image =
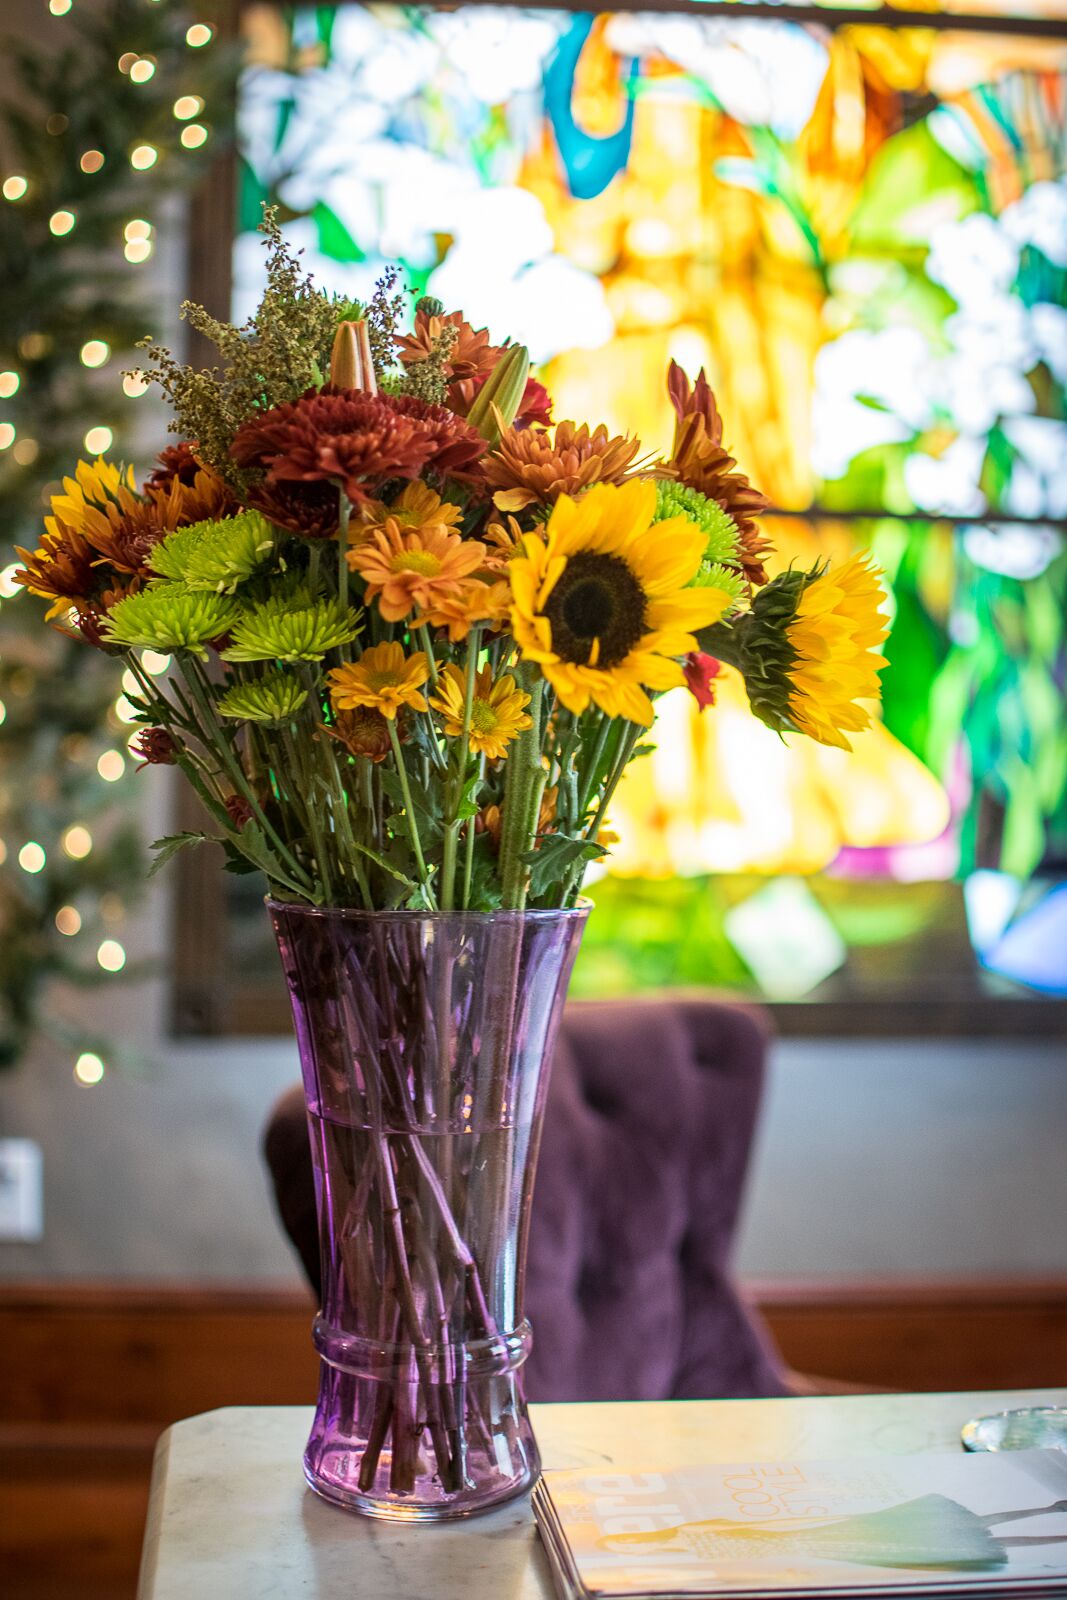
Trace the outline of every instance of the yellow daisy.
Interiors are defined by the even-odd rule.
[[[718,587],[686,588],[701,567],[705,541],[703,531],[681,517],[654,524],[657,491],[652,480],[631,480],[619,486],[596,484],[579,501],[560,495],[542,536],[528,533],[523,540],[524,554],[512,559],[508,571],[513,597],[512,628],[523,657],[537,662],[565,708],[580,714],[593,702],[611,717],[621,716],[646,727],[654,718],[648,690],[664,691],[685,682],[680,658],[698,646],[693,632],[718,620],[730,606],[730,597]]]
[[[515,679],[506,673],[493,683],[490,667],[486,666],[477,672],[474,683],[469,734],[469,749],[476,754],[483,754],[490,760],[502,759],[508,745],[517,733],[531,727],[531,717],[524,712],[532,697],[516,687]],[[451,737],[461,737],[463,732],[467,686],[467,673],[454,664],[448,664],[440,675],[437,694],[430,697],[430,705],[443,714],[446,733]]]
[[[444,500],[423,482],[415,481],[406,485],[399,495],[388,505],[380,501],[369,500],[353,515],[349,525],[348,538],[350,544],[358,544],[392,520],[406,533],[423,533],[435,529],[447,530],[455,527],[462,521],[463,509]]]
[[[828,568],[805,585],[785,637],[796,658],[788,673],[790,681],[788,712],[797,729],[821,743],[851,749],[846,733],[860,731],[870,725],[870,713],[856,701],[877,700],[880,693],[878,671],[888,663],[878,649],[888,633],[888,620],[880,608],[885,598],[876,571],[866,556],[856,555],[839,568]]]
[[[343,665],[330,671],[327,676],[331,701],[336,711],[346,711],[364,707],[375,708],[389,720],[394,720],[400,708],[406,706],[421,712],[427,711],[427,700],[420,690],[430,674],[425,653],[417,652],[406,658],[400,643],[386,642],[366,650],[357,662]]]

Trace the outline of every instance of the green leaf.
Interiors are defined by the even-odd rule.
[[[547,894],[552,886],[562,881],[576,863],[593,861],[606,853],[604,847],[595,841],[560,833],[543,836],[539,848],[523,857],[530,867],[530,893],[535,899]]]
[[[215,836],[193,831],[163,837],[153,842],[150,847],[156,854],[148,870],[147,876],[151,878],[174,856],[183,848],[204,842],[221,842]]]
[[[318,230],[318,247],[324,255],[341,262],[362,262],[367,258],[345,225],[333,210],[319,200],[313,209],[312,218]]]
[[[356,850],[363,856],[369,859],[394,879],[408,889],[414,890],[419,887],[416,881],[398,868],[384,855],[367,846],[354,841]]]

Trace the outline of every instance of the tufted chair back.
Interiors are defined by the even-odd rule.
[[[730,1256],[762,1087],[767,1034],[757,1012],[700,998],[572,1003],[566,1008],[554,1064],[535,1192],[528,1259],[526,1310],[535,1331],[525,1388],[532,1400],[578,1400],[746,1397],[789,1393],[769,1338],[740,1297],[730,1269]],[[277,1104],[266,1132],[265,1149],[282,1219],[314,1287],[318,1284],[317,1229],[302,1093],[293,1089]]]

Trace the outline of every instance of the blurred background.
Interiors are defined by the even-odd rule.
[[[136,340],[148,333],[178,346],[184,295],[242,321],[262,288],[261,205],[273,203],[320,285],[359,297],[393,261],[412,286],[529,345],[560,417],[598,419],[658,450],[670,441],[665,364],[708,369],[739,464],[770,497],[777,566],[869,548],[887,573],[892,620],[883,717],[850,754],[783,743],[750,716],[729,670],[703,715],[684,692],[662,700],[656,753],[632,768],[611,820],[622,839],[602,877],[572,993],[594,997],[684,986],[738,992],[767,1006],[778,1034],[738,1259],[786,1341],[815,1326],[819,1371],[918,1388],[937,1329],[989,1328],[987,1350],[1045,1357],[1067,1304],[1067,701],[1067,7],[1055,0],[870,8],[714,3],[601,13],[506,6],[180,4],[173,0],[6,0],[0,90],[0,1259],[12,1324],[33,1303],[46,1346],[56,1319],[125,1284],[130,1318],[217,1315],[222,1291],[282,1327],[300,1279],[271,1212],[257,1141],[272,1098],[297,1076],[285,998],[254,881],[187,853],[146,886],[147,842],[184,824],[187,804],[164,768],[135,772],[122,676],[106,658],[41,629],[39,607],[13,588],[14,545],[35,545],[46,501],[77,457],[105,452],[145,471],[165,439],[166,414],[137,374]]]

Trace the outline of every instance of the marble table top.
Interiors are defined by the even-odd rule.
[[[441,1524],[395,1524],[350,1514],[316,1498],[304,1484],[300,1462],[311,1419],[310,1408],[225,1408],[178,1423],[162,1436],[157,1453],[137,1600],[416,1600],[553,1600],[549,1576],[527,1497],[473,1519]],[[959,1448],[959,1427],[974,1415],[1030,1404],[1067,1404],[1067,1389],[926,1395],[857,1395],[779,1400],[550,1404],[530,1408],[546,1469],[599,1464],[654,1470],[700,1461],[916,1453]]]

